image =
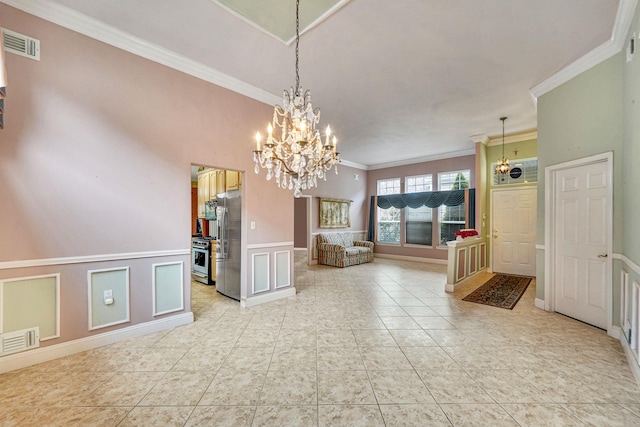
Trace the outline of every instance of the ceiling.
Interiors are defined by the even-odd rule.
[[[508,116],[505,126],[508,135],[537,129],[536,107],[531,89],[575,61],[612,39],[620,0],[546,0],[524,1],[502,0],[301,0],[300,78],[302,87],[311,90],[313,106],[321,109],[321,129],[330,124],[337,137],[342,159],[371,169],[380,167],[472,153],[479,135],[500,136],[502,131],[501,116]],[[295,0],[188,0],[181,2],[170,0],[113,0],[107,1],[52,0],[45,2],[65,11],[70,9],[129,37],[207,67],[222,76],[231,76],[239,85],[267,96],[253,96],[263,101],[276,103],[284,90],[295,84]],[[247,139],[252,137],[258,129],[247,129]]]

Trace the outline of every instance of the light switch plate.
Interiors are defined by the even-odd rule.
[[[105,305],[110,305],[114,303],[113,295],[113,291],[111,290],[105,290],[103,296]]]

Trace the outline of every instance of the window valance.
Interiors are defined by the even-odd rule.
[[[424,206],[431,208],[436,208],[442,205],[449,206],[457,206],[464,203],[465,199],[465,192],[468,191],[470,195],[475,195],[475,189],[467,189],[463,190],[440,191],[382,195],[377,196],[377,206],[384,210],[393,207],[400,209],[407,207],[414,208],[418,208]]]
[[[475,189],[464,189],[462,190],[440,191],[398,194],[375,196],[371,196],[368,230],[368,240],[373,241],[375,228],[375,207],[376,205],[382,209],[388,209],[392,207],[400,209],[407,207],[412,208],[418,208],[422,206],[426,206],[430,208],[436,208],[442,205],[451,206],[458,206],[463,204],[467,198],[467,220],[468,228],[475,228]]]

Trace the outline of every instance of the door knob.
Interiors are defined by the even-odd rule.
[[[607,258],[608,256],[608,254],[600,254],[599,253],[598,258]]]

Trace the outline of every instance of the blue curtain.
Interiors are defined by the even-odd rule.
[[[375,217],[375,197],[377,196],[371,196],[370,211],[368,227],[367,234],[368,235],[367,240],[369,241],[373,241],[374,237],[375,223],[374,225]]]

